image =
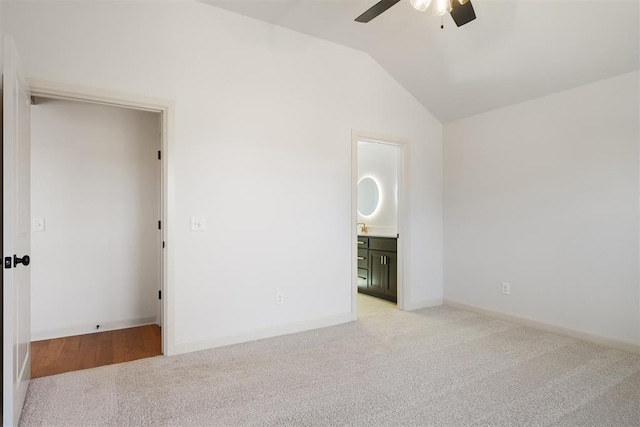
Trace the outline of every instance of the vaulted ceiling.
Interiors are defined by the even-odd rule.
[[[463,27],[457,28],[449,16],[444,17],[444,30],[440,28],[440,18],[432,15],[430,9],[421,13],[404,0],[367,24],[353,22],[355,18],[379,0],[201,0],[211,5],[360,50],[369,54],[443,123],[571,88],[639,69],[640,51],[640,0],[472,0],[478,18]]]

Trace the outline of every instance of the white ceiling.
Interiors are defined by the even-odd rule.
[[[478,19],[458,29],[448,15],[444,18],[445,29],[440,30],[440,18],[431,15],[431,9],[421,13],[412,8],[408,0],[403,0],[367,24],[357,23],[353,20],[379,0],[202,0],[208,4],[367,52],[443,123],[571,88],[638,69],[640,53],[640,0],[472,0]]]

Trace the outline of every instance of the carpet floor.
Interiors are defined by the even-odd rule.
[[[220,426],[241,425],[338,425],[533,426],[640,426],[640,356],[528,328],[461,310],[445,306],[409,312],[394,311],[338,326],[171,357],[159,357],[36,379],[31,382],[21,419],[21,426],[53,425],[57,426],[212,425]]]

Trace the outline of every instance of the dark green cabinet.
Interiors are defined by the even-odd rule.
[[[368,264],[369,256],[367,248],[359,248],[358,251],[357,261],[358,267],[358,286],[359,288],[363,287],[367,287],[369,276],[369,269]]]
[[[391,296],[394,302],[398,301],[397,300],[397,268],[398,264],[397,259],[397,252],[385,252],[386,259],[385,263],[387,282],[387,294]]]
[[[397,240],[393,238],[371,237],[363,238],[359,236],[358,254],[358,288],[359,292],[397,302]]]

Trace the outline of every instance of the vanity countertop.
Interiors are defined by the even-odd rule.
[[[371,233],[358,233],[359,238],[360,237],[373,237],[392,238],[397,238],[397,233],[395,232],[373,232]]]

